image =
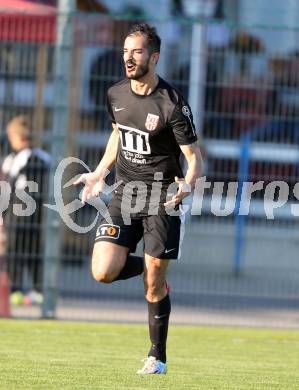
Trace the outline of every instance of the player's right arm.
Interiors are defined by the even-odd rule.
[[[112,123],[113,130],[109,138],[108,142],[106,146],[105,152],[100,162],[94,171],[89,173],[82,174],[74,183],[75,186],[81,183],[85,184],[82,194],[82,202],[83,204],[92,197],[99,196],[103,191],[105,184],[105,179],[107,175],[115,164],[117,158],[119,139],[119,132],[116,124]]]
[[[113,130],[109,138],[108,142],[106,146],[105,152],[100,162],[97,167],[93,173],[99,178],[97,179],[104,179],[107,175],[107,170],[110,171],[113,167],[115,163],[117,158],[119,139],[119,131],[116,124],[112,122],[112,126]]]

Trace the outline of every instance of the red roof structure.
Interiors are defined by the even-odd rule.
[[[0,0],[0,40],[5,41],[15,41],[38,42],[54,42],[56,34],[56,19],[57,11],[56,7],[34,3],[35,2],[20,0]]]

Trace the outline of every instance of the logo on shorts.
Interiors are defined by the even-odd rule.
[[[190,110],[188,106],[184,106],[183,105],[182,110],[183,115],[189,117],[191,114]]]
[[[165,254],[169,253],[170,252],[175,250],[177,248],[173,248],[171,249],[165,249]]]
[[[145,128],[150,131],[155,130],[157,127],[159,119],[159,116],[157,115],[152,114],[148,113],[145,124]]]
[[[120,234],[120,226],[116,225],[108,224],[103,224],[99,226],[96,233],[96,239],[101,238],[105,238],[118,239]]]

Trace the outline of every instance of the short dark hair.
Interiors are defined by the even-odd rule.
[[[147,46],[150,53],[151,54],[155,52],[160,52],[161,43],[161,39],[157,33],[156,28],[149,25],[150,24],[144,23],[137,23],[132,26],[129,31],[127,35],[127,36],[140,34],[147,38]]]

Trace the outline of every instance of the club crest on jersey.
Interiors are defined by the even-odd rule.
[[[148,113],[145,124],[145,128],[150,131],[152,131],[156,129],[158,124],[159,118],[159,117],[160,116],[149,113]]]

